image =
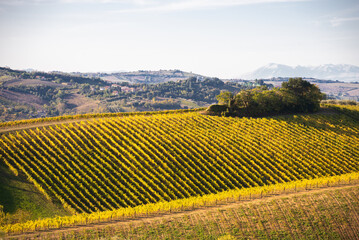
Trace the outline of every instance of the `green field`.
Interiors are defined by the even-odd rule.
[[[41,218],[70,215],[70,213],[63,209],[62,205],[59,203],[49,202],[41,192],[30,182],[29,182],[24,174],[20,174],[19,176],[14,176],[5,165],[1,161],[0,166],[0,205],[3,206],[3,212],[6,213],[6,217],[0,219],[2,224],[8,223],[24,222],[30,220],[35,220]]]

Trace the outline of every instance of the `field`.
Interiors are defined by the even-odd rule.
[[[198,112],[175,112],[121,116],[123,117],[100,117],[33,128],[24,124],[25,129],[4,133],[0,137],[0,156],[3,161],[15,175],[24,174],[48,200],[61,203],[68,212],[85,214],[56,221],[46,221],[24,225],[7,226],[6,231],[12,232],[42,229],[48,227],[61,227],[62,225],[87,222],[95,215],[98,219],[111,219],[115,216],[136,215],[139,211],[152,212],[159,206],[170,210],[188,203],[181,200],[191,199],[190,206],[201,206],[198,202],[213,194],[232,194],[246,195],[243,190],[260,189],[256,193],[261,195],[269,190],[264,186],[278,186],[282,189],[307,178],[310,185],[316,179],[347,174],[359,172],[359,124],[356,119],[357,107],[347,107],[337,111],[333,110],[318,114],[281,116],[264,118],[227,118],[202,115]]]
[[[90,237],[103,235],[107,237],[113,235],[126,239],[216,239],[222,236],[232,236],[239,239],[359,239],[359,187],[354,187],[337,190],[278,198],[242,204],[236,206],[220,207],[214,210],[207,210],[192,214],[186,214],[180,217],[171,217],[149,222],[144,221],[132,225],[128,224],[114,228],[106,228],[96,231],[97,230],[70,233],[69,235]]]
[[[24,234],[13,236],[20,239],[104,239],[223,239],[345,239],[359,239],[359,186],[342,186],[333,188],[316,189],[306,192],[295,193],[284,196],[280,195],[267,198],[241,202],[232,202],[222,205],[201,208],[190,212],[180,212],[167,215],[140,218],[119,222],[110,222],[105,224],[90,226],[79,226],[75,228],[61,229],[53,231]]]

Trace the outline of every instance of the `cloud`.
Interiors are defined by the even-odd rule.
[[[66,3],[97,3],[101,4],[112,3],[127,3],[137,5],[146,5],[150,3],[152,1],[140,0],[51,0],[55,2]],[[149,3],[146,3],[147,2]]]
[[[19,5],[30,4],[34,4],[48,2],[48,0],[27,0],[29,1],[23,0],[0,0],[0,4],[3,5],[15,5],[13,6]]]
[[[130,7],[117,12],[140,12],[163,11],[192,10],[206,8],[225,7],[243,5],[247,5],[265,3],[295,2],[308,1],[311,0],[0,0],[0,4],[5,5],[17,5],[51,3],[60,3],[64,4],[81,3],[105,4],[114,3],[121,4],[125,4]]]
[[[222,1],[214,0],[179,0],[165,1],[161,0],[163,1],[154,2],[154,4],[148,4],[148,6],[140,8],[136,7],[114,11],[118,13],[135,12],[164,12],[175,11],[190,10],[194,10],[208,8],[225,7],[245,5],[249,5],[265,3],[278,3],[293,2],[297,2],[310,1],[308,0],[220,0]]]
[[[313,1],[311,0],[0,0],[0,5],[15,6],[33,5],[50,4],[118,4],[117,10],[109,11],[115,13],[130,13],[153,12],[161,12],[182,11],[204,9],[211,9],[221,7],[227,7],[245,5],[249,5],[271,3],[279,3],[298,2]]]
[[[331,25],[334,27],[340,26],[341,25],[346,22],[359,21],[359,17],[355,17],[339,18],[336,17],[331,20],[330,21]]]
[[[0,0],[0,4],[5,5],[18,5],[31,4],[52,3],[62,3],[66,4],[77,3],[92,3],[96,4],[97,3],[101,4],[112,3],[124,3],[132,5],[143,6],[154,4],[156,3],[156,1],[146,0]]]

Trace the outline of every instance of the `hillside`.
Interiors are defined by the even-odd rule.
[[[8,121],[44,117],[50,117],[91,113],[149,111],[197,108],[207,106],[212,103],[216,102],[216,96],[223,90],[238,92],[243,88],[249,88],[259,85],[254,83],[239,84],[230,82],[226,83],[216,78],[206,78],[191,74],[186,74],[180,71],[168,71],[127,73],[132,76],[150,76],[154,74],[159,78],[168,79],[163,82],[154,84],[144,81],[105,81],[99,78],[102,74],[79,74],[75,75],[66,73],[54,72],[47,73],[43,72],[28,72],[4,68],[0,68],[0,121]],[[178,79],[172,78],[178,75]]]
[[[243,89],[250,89],[265,84],[270,87],[280,85],[282,80],[286,82],[286,78],[275,81],[221,80],[217,78],[210,78],[177,70],[146,71],[128,72],[108,74],[102,73],[81,73],[43,72],[29,72],[0,67],[0,122],[43,117],[51,117],[92,113],[150,111],[201,108],[217,102],[216,96],[222,91],[229,91],[236,93]],[[359,84],[328,81],[320,81],[316,79],[307,79],[319,86],[322,92],[326,93],[330,98],[359,100]],[[122,79],[118,80],[115,75]],[[151,81],[143,79],[152,79]]]
[[[195,111],[154,112],[122,115],[101,114],[93,116],[79,116],[72,121],[66,119],[39,123],[28,121],[14,123],[18,130],[6,131],[0,135],[0,157],[2,164],[7,166],[16,179],[26,177],[40,195],[53,203],[62,205],[65,210],[58,210],[63,213],[67,212],[83,214],[66,217],[22,223],[30,217],[14,220],[21,224],[6,225],[6,231],[15,232],[65,226],[69,225],[128,216],[144,213],[181,209],[185,206],[191,208],[238,196],[262,195],[263,193],[312,185],[321,186],[332,181],[349,181],[358,178],[354,175],[358,172],[359,138],[358,106],[333,107],[317,114],[290,115],[261,118],[238,118],[207,116]],[[42,218],[48,216],[45,210],[37,210],[33,207],[26,210],[45,213],[36,216]],[[9,209],[9,203],[3,201],[5,214],[13,214]],[[339,176],[339,178],[327,179],[328,176]]]
[[[101,78],[101,79],[115,83],[126,82],[133,84],[142,83],[149,84],[166,83],[164,82],[174,81],[174,82],[187,79],[193,77],[203,80],[205,77],[198,74],[186,72],[178,70],[162,70],[154,71],[138,70],[140,71],[127,72],[99,73],[70,73],[75,76],[92,77]]]
[[[96,89],[110,85],[99,78],[86,78],[77,76],[73,76],[64,73],[28,72],[4,68],[0,68],[0,121],[7,121],[34,118],[56,116],[66,114],[97,113],[105,110],[105,105],[98,100],[90,97],[86,95],[86,89],[92,86]]]
[[[231,202],[224,205],[209,206],[189,212],[180,212],[162,216],[153,216],[125,221],[89,226],[80,226],[75,228],[54,230],[50,232],[40,232],[20,235],[21,238],[47,238],[51,236],[52,239],[131,239],[197,239],[284,239],[357,239],[359,235],[359,202],[355,200],[359,198],[359,186],[342,186],[337,188],[327,188],[283,195],[269,197],[262,199],[251,200],[250,202],[242,201]]]
[[[323,114],[251,119],[243,118],[228,118],[204,116],[196,112],[189,113],[143,116],[131,116],[119,118],[101,118],[89,121],[76,122],[20,131],[1,135],[0,142],[0,157],[16,172],[24,172],[28,177],[47,197],[56,199],[73,212],[90,212],[143,204],[219,192],[230,189],[251,187],[331,175],[336,175],[358,171],[358,122],[342,114]]]

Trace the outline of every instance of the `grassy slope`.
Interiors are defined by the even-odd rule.
[[[261,199],[250,202],[217,207],[217,209],[205,209],[176,216],[176,214],[154,219],[147,219],[90,229],[79,229],[56,233],[51,233],[51,238],[92,239],[104,238],[123,239],[248,239],[359,239],[359,186],[327,189],[311,192]],[[41,237],[47,237],[44,233]],[[26,237],[34,237],[33,234]]]
[[[14,176],[6,166],[0,161],[0,203],[4,208],[4,212],[7,215],[4,221],[8,223],[19,222],[48,217],[69,215],[62,207],[61,204],[53,203],[49,202],[42,193],[40,193],[34,185],[28,182],[25,176],[21,174],[18,176]]]

